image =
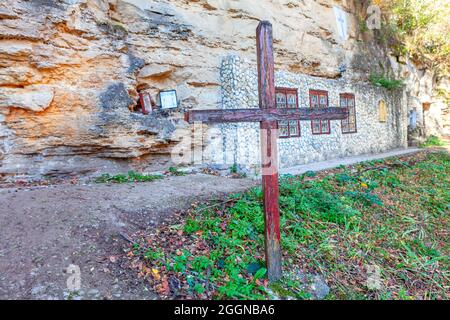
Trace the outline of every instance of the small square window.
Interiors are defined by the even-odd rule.
[[[297,121],[289,121],[289,132],[290,136],[299,136],[299,122]]]
[[[356,132],[356,124],[352,123],[350,123],[349,126],[349,131],[352,132]]]
[[[321,125],[320,120],[313,120],[313,131],[316,132],[320,132],[321,128]]]
[[[279,108],[285,108],[286,106],[286,97],[284,93],[277,93],[276,96],[277,100],[276,98],[277,106]]]
[[[278,125],[279,129],[279,136],[282,137],[289,137],[289,125],[288,121],[279,121]]]
[[[288,100],[287,98],[288,103],[288,107],[291,108],[297,108],[297,98],[296,94],[288,94]]]

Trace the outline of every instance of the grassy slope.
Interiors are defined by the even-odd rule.
[[[187,215],[180,215],[173,224],[161,228],[153,234],[143,234],[128,254],[133,267],[152,284],[162,297],[227,298],[269,298],[269,291],[285,297],[310,298],[294,275],[296,271],[321,274],[331,288],[328,299],[448,299],[449,279],[449,208],[450,204],[449,185],[449,155],[445,153],[423,153],[415,156],[369,162],[318,174],[308,173],[298,177],[288,176],[280,178],[282,239],[285,278],[279,284],[269,285],[265,279],[263,233],[264,226],[260,188],[255,188],[244,194],[233,195],[228,200],[195,206]],[[368,271],[378,270],[370,266],[378,268],[382,280],[373,287],[368,280]]]

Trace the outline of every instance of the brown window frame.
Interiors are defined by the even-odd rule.
[[[341,130],[343,134],[346,134],[357,133],[357,125],[356,110],[356,106],[355,95],[351,93],[344,93],[340,94],[340,106],[343,107],[342,102],[343,98],[347,100],[346,105],[347,108],[349,108],[348,100],[353,100],[353,104],[352,109],[353,107],[353,112],[354,130],[344,130],[344,128],[345,124],[348,128],[349,127],[350,113],[350,108],[349,111],[349,116],[345,119],[341,120]],[[347,125],[344,121],[348,121]]]
[[[332,133],[331,132],[331,124],[330,120],[317,120],[315,121],[320,121],[320,132],[315,132],[314,129],[314,121],[316,120],[311,120],[311,131],[313,135],[328,134]],[[320,107],[320,97],[321,95],[325,95],[327,100],[326,107],[327,109],[329,106],[329,100],[328,91],[322,90],[310,89],[309,92],[309,96],[310,108],[313,108],[312,100],[312,96],[317,96],[318,98],[318,103]],[[325,121],[329,122],[328,123],[328,131],[323,131],[322,128],[322,123]]]
[[[287,101],[288,94],[295,94],[296,98],[296,108],[299,108],[298,89],[294,88],[276,87],[276,92],[275,96],[276,98],[277,94],[282,93],[285,95],[286,101],[286,109],[288,106]],[[292,121],[288,121],[287,125],[288,135],[280,135],[280,132],[278,137],[281,139],[284,139],[297,137],[301,137],[301,129],[300,120],[293,120],[297,122],[298,135],[292,135],[291,132],[290,128],[291,124]],[[278,109],[277,101],[276,99],[276,106]],[[280,127],[279,123],[281,122],[278,122],[278,128]]]

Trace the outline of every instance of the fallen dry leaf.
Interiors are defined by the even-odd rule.
[[[152,268],[152,273],[154,278],[159,281],[161,278],[161,277],[158,270],[156,268]]]

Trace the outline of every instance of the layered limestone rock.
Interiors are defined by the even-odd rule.
[[[179,139],[174,133],[176,128],[184,129],[177,113],[149,117],[136,113],[131,113],[129,108],[137,103],[137,75],[146,62],[135,53],[136,48],[130,44],[127,29],[111,19],[110,13],[115,7],[107,1],[7,1],[0,3],[0,175],[28,175],[32,176],[86,172],[104,167],[107,171],[112,163],[124,164],[129,160],[154,154],[156,164],[160,154],[168,154],[172,145]],[[123,159],[127,161],[112,162],[107,159]]]
[[[191,128],[182,120],[183,110],[189,108],[218,108],[221,103],[221,94],[219,68],[224,57],[230,54],[239,54],[255,64],[255,29],[260,19],[270,20],[274,26],[276,69],[331,78],[340,77],[343,69],[347,70],[345,76],[355,79],[365,79],[372,63],[377,63],[377,55],[384,56],[376,50],[370,51],[360,38],[357,10],[353,1],[322,0],[318,1],[204,0],[189,1],[179,0],[5,0],[0,3],[0,176],[6,177],[14,175],[36,176],[118,170],[133,167],[150,169],[166,167],[170,164],[170,150],[184,137],[191,134]],[[138,91],[147,90],[157,102],[156,94],[162,89],[176,89],[181,107],[171,111],[156,111],[149,115],[131,112],[138,101]],[[349,40],[341,40],[333,9],[336,4],[347,12]]]
[[[448,78],[438,76],[431,70],[427,69],[423,66],[417,65],[407,58],[403,59],[399,59],[398,57],[388,56],[390,60],[390,64],[395,77],[404,81],[404,94],[406,95],[407,109],[409,113],[414,113],[415,123],[409,123],[408,128],[410,132],[411,144],[415,146],[419,144],[425,140],[427,136],[433,135],[440,136],[449,136],[450,134],[448,123],[450,121],[449,114],[450,108],[448,98],[442,95],[440,91],[447,92],[449,87]]]

